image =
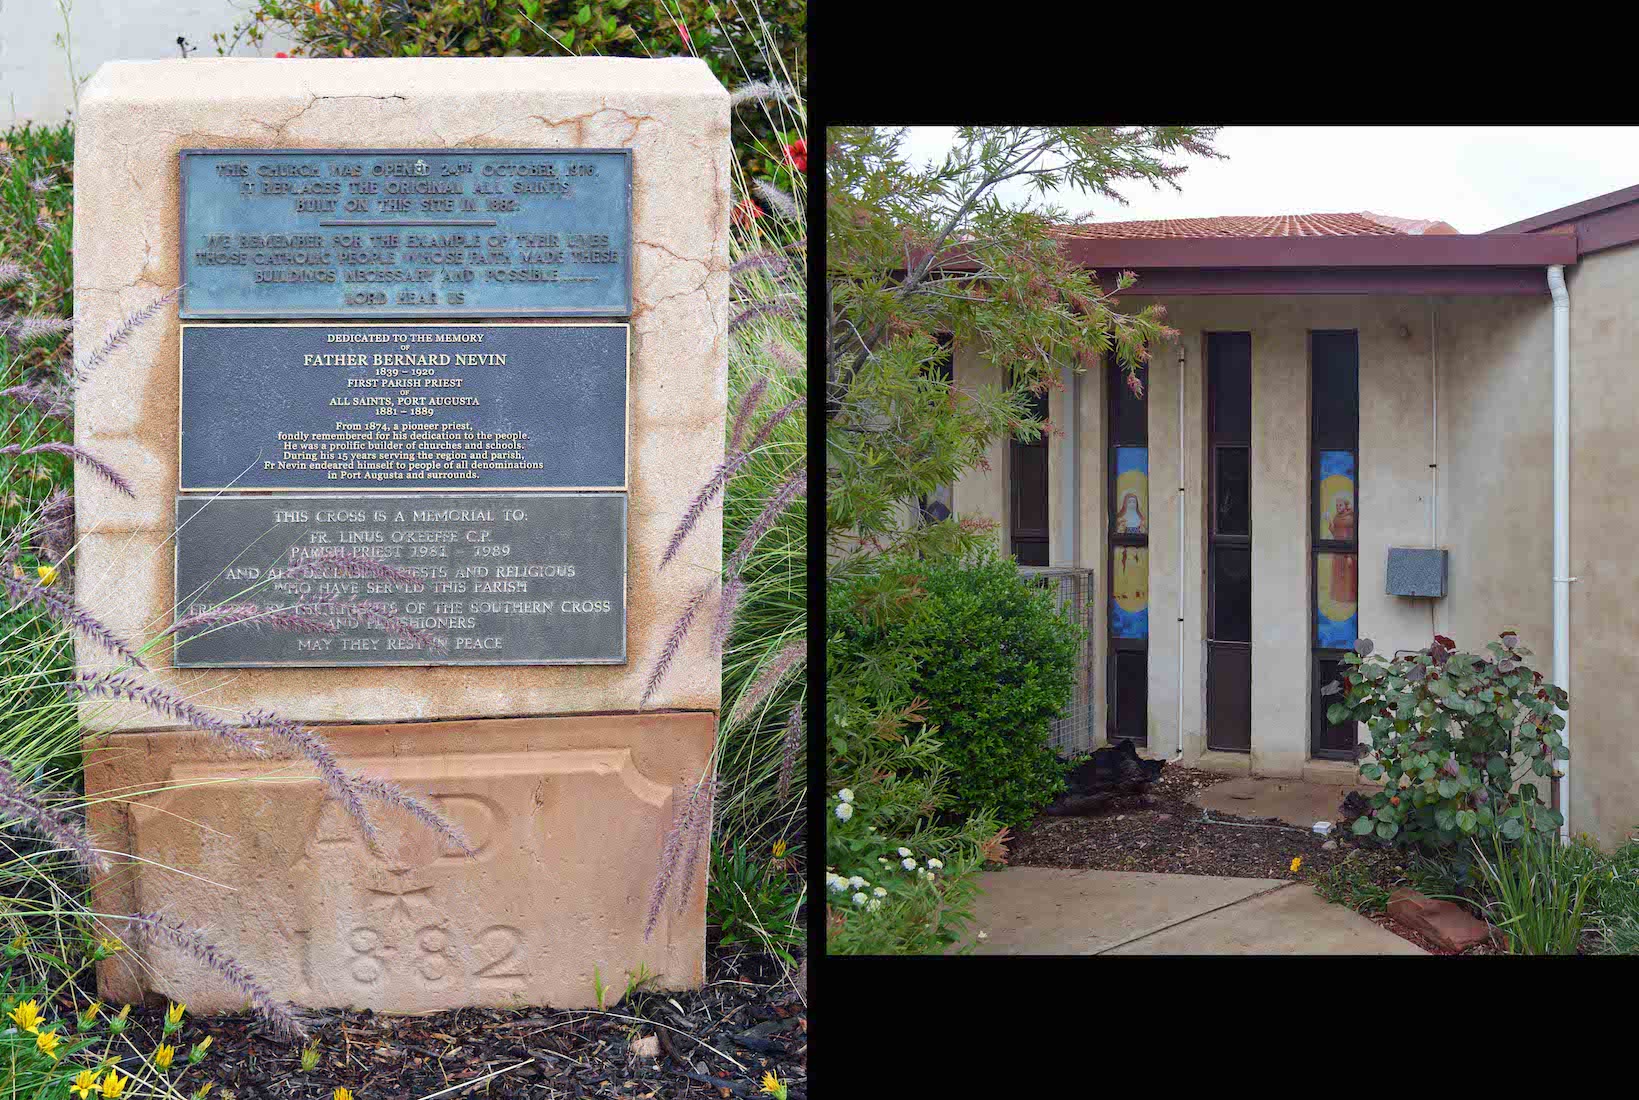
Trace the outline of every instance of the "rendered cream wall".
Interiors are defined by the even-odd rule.
[[[1476,649],[1506,627],[1518,628],[1543,670],[1551,666],[1551,321],[1546,294],[1541,298],[1450,298],[1333,296],[1204,296],[1166,299],[1167,323],[1180,332],[1179,343],[1156,348],[1149,370],[1151,624],[1149,694],[1149,753],[1170,756],[1178,745],[1178,616],[1184,616],[1183,747],[1189,760],[1204,752],[1205,518],[1205,332],[1250,331],[1253,363],[1253,746],[1250,756],[1210,753],[1202,763],[1272,775],[1328,774],[1339,766],[1310,761],[1309,418],[1307,335],[1313,329],[1357,329],[1361,366],[1360,625],[1381,652],[1423,647],[1436,630]],[[1105,388],[1101,378],[1086,375],[1080,397],[1080,565],[1094,568],[1105,585]],[[1438,463],[1439,499],[1435,544],[1452,549],[1449,596],[1435,601],[1387,596],[1384,577],[1389,546],[1430,546],[1430,462]],[[1006,444],[992,447],[989,472],[974,471],[957,486],[956,510],[1002,520],[1004,547],[1007,498]],[[1184,351],[1185,570],[1177,569],[1179,345]],[[957,349],[957,383],[1000,382],[979,349]],[[1433,346],[1438,345],[1439,456],[1433,456],[1430,378]],[[1100,599],[1095,627],[1103,678],[1105,609]],[[1104,729],[1103,684],[1099,684],[1095,729]],[[1050,497],[1056,523],[1061,497]]]

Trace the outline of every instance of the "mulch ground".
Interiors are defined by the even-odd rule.
[[[206,1034],[215,1037],[203,1065],[172,1077],[179,1091],[188,1096],[206,1080],[216,1082],[210,1100],[330,1100],[336,1086],[346,1086],[357,1100],[422,1100],[429,1097],[558,1098],[724,1098],[757,1096],[766,1071],[788,1084],[792,1100],[806,1100],[807,994],[778,963],[763,955],[712,955],[704,988],[688,993],[640,993],[606,1010],[464,1009],[423,1016],[384,1016],[365,1011],[320,1010],[305,1014],[322,1053],[312,1073],[300,1070],[302,1043],[278,1043],[253,1016],[189,1017],[175,1044],[180,1054]],[[161,1010],[133,1010],[130,1034],[145,1030],[150,1047],[161,1040]]]
[[[1145,798],[1132,798],[1101,815],[1089,817],[1038,817],[1009,842],[1009,865],[1037,866],[1303,881],[1351,859],[1365,862],[1373,881],[1390,889],[1405,884],[1402,865],[1393,851],[1357,847],[1350,837],[1334,832],[1332,848],[1325,847],[1329,839],[1272,818],[1258,819],[1207,811],[1190,801],[1198,792],[1232,777],[1169,764]],[[1491,954],[1497,951],[1488,944],[1453,953],[1391,920],[1385,913],[1363,913],[1369,920],[1435,954]],[[1290,868],[1294,857],[1303,860],[1296,873]]]
[[[1145,799],[1132,798],[1095,817],[1039,817],[1009,841],[1009,864],[1019,865],[1297,880],[1342,861],[1350,850],[1342,843],[1325,850],[1326,837],[1270,819],[1254,819],[1207,811],[1189,801],[1198,792],[1232,777],[1169,764]],[[1296,856],[1304,861],[1296,874],[1289,865]]]

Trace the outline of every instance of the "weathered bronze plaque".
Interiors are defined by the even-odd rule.
[[[354,492],[365,488],[403,491],[624,489],[626,485],[628,326],[624,324],[194,324],[181,327],[181,491],[283,489]]]
[[[495,494],[180,496],[176,500],[175,601],[179,643],[172,659],[176,667],[564,664],[625,663],[626,497],[624,493]]]
[[[630,149],[398,149],[388,150],[198,149],[181,151],[182,214],[181,218],[182,318],[627,316],[631,314],[632,172]]]

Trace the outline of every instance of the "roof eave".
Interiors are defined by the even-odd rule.
[[[1563,233],[1489,234],[1439,235],[1153,239],[1066,239],[1065,247],[1076,264],[1097,269],[1197,269],[1230,268],[1244,270],[1294,268],[1536,268],[1577,262],[1577,237]]]

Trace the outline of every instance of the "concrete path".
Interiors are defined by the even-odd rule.
[[[987,932],[976,954],[1426,954],[1420,948],[1347,908],[1324,902],[1308,883],[1279,880],[1026,867],[983,873],[973,929]]]

